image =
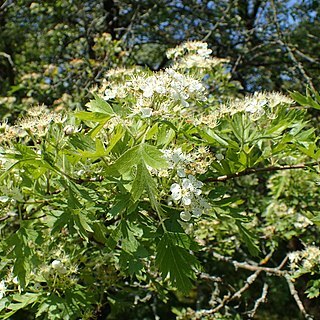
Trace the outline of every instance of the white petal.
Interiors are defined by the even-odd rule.
[[[183,196],[182,199],[182,204],[186,206],[190,205],[191,203],[191,198],[189,194],[189,196],[185,195],[187,196]]]
[[[181,189],[180,185],[175,183],[176,184],[171,185],[170,192],[171,190],[172,195],[172,199],[176,201],[181,199],[182,194],[181,193]]]
[[[143,90],[143,96],[147,98],[152,97],[154,91],[152,87],[150,86],[146,86]]]
[[[186,177],[186,174],[184,169],[179,169],[178,168],[177,173],[180,178],[182,178]]]
[[[191,216],[190,212],[186,211],[187,212],[183,211],[180,213],[180,216],[181,220],[185,221],[186,222],[190,221],[191,217]]]
[[[188,190],[193,190],[193,186],[190,180],[188,179],[183,179],[182,184],[182,188]]]

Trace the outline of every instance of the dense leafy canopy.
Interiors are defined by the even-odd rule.
[[[0,143],[0,319],[245,319],[249,318],[264,319],[319,319],[319,296],[319,171],[318,116],[320,108],[317,35],[319,5],[317,1],[161,1],[65,1],[41,2],[22,0],[6,0],[0,4],[0,113],[2,117]]]

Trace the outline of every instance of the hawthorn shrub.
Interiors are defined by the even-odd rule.
[[[319,221],[318,194],[320,153],[314,128],[307,112],[309,106],[320,110],[318,94],[309,92],[306,97],[294,92],[290,98],[280,93],[257,93],[243,97],[237,93],[238,84],[230,82],[227,61],[210,57],[211,50],[203,42],[187,42],[167,52],[171,65],[157,73],[141,68],[115,69],[109,70],[102,85],[92,90],[92,99],[85,110],[54,111],[43,105],[31,107],[14,125],[1,123],[0,228],[1,239],[0,288],[0,319],[17,319],[21,316],[39,319],[116,319],[129,310],[135,310],[130,319],[170,317],[180,319],[240,319],[266,313],[267,296],[272,301],[271,285],[280,278],[288,287],[284,301],[291,301],[293,313],[311,318],[315,308],[310,299],[316,301],[319,294],[319,265],[320,251],[317,238]],[[170,305],[170,310],[163,311],[166,303]],[[176,303],[168,301],[174,295]]]

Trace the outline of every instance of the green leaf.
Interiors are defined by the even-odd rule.
[[[73,213],[73,217],[74,225],[75,229],[77,230],[79,235],[85,239],[88,240],[88,233],[91,233],[95,231],[91,228],[91,225],[92,221],[83,213],[79,210],[75,210]]]
[[[116,127],[114,131],[115,132],[111,138],[109,142],[109,144],[106,150],[106,154],[109,154],[115,146],[120,139],[124,136],[125,132],[125,131],[122,126],[120,126],[120,125]]]
[[[122,222],[121,223],[122,238],[121,245],[121,249],[128,253],[132,253],[136,252],[139,246],[139,243],[135,236],[135,233],[129,225],[128,223]]]
[[[199,133],[203,139],[205,139],[208,143],[212,144],[216,144],[217,143],[221,145],[226,147],[230,145],[229,144],[228,141],[227,141],[217,134],[211,129],[207,129],[203,130],[198,129]]]
[[[111,173],[114,170],[116,170],[122,174],[126,172],[131,171],[132,167],[138,164],[141,160],[141,155],[139,151],[140,146],[135,146],[128,150],[116,160],[114,164],[109,168]]]
[[[153,168],[158,169],[163,168],[167,166],[167,162],[164,157],[162,152],[157,149],[156,147],[146,144],[141,144],[140,146],[140,150],[143,161],[149,166]]]
[[[111,233],[108,238],[107,241],[106,245],[109,249],[110,250],[114,250],[118,242],[121,238],[121,222]]]
[[[290,94],[291,98],[297,102],[301,105],[303,106],[307,106],[308,105],[308,101],[307,97],[306,97],[298,92],[290,92]]]
[[[71,136],[69,140],[73,147],[80,150],[85,151],[89,151],[93,152],[96,150],[95,146],[95,142],[89,135],[85,135],[80,133],[78,133]]]
[[[111,173],[115,170],[122,174],[132,171],[132,167],[139,165],[140,163],[144,163],[154,168],[162,168],[168,165],[162,154],[156,147],[146,144],[141,144],[133,147],[128,150],[116,160],[114,164],[107,169]]]
[[[137,170],[135,178],[133,182],[131,192],[133,200],[135,201],[139,200],[142,194],[145,189],[146,183],[145,174],[146,176],[146,169],[143,163],[141,163],[137,166]]]
[[[128,193],[124,194],[119,194],[115,199],[117,200],[113,206],[109,211],[108,213],[113,217],[117,215],[122,213],[127,207],[129,202],[130,202],[130,194]]]
[[[320,280],[318,279],[314,280],[310,280],[308,283],[308,289],[306,291],[308,299],[310,299],[317,298],[320,294]]]
[[[139,274],[141,270],[142,270],[144,266],[140,260],[133,256],[131,256],[129,261],[128,262],[128,271],[130,275]]]
[[[16,311],[25,307],[30,304],[34,303],[38,299],[39,295],[35,293],[29,293],[29,292],[27,293],[22,295],[18,294],[13,295],[13,301],[19,302],[17,303],[11,303],[8,307],[8,309]]]
[[[157,139],[157,145],[162,147],[167,145],[175,138],[177,130],[172,128],[170,125],[168,129],[168,126],[166,122],[166,125],[163,125],[159,127],[158,132],[156,137]]]
[[[7,308],[7,307],[10,303],[10,301],[7,297],[3,297],[0,301],[0,312]]]
[[[144,174],[145,184],[145,188],[149,197],[150,202],[153,208],[160,214],[162,210],[160,205],[157,199],[158,191],[157,185],[156,183],[150,174],[147,168],[144,165]]]
[[[242,238],[246,244],[251,255],[254,256],[258,256],[258,255],[260,251],[259,247],[255,244],[253,234],[246,228],[237,220],[236,223],[239,230],[240,234],[242,237]]]
[[[90,151],[83,151],[79,152],[79,156],[82,158],[98,158],[102,157],[107,156],[109,152],[105,149],[103,144],[101,140],[100,139],[96,139],[95,142],[95,147],[94,152]]]
[[[320,104],[310,96],[310,94],[307,90],[307,95],[305,96],[301,94],[298,92],[291,92],[290,95],[293,99],[301,105],[303,106],[312,107],[318,110],[320,110]],[[317,95],[316,96],[317,98]]]
[[[93,100],[91,100],[85,105],[88,106],[88,110],[92,112],[96,112],[105,114],[110,115],[114,115],[114,112],[112,108],[109,103],[106,102],[106,101],[96,94],[93,94],[95,99]]]
[[[28,284],[29,280],[29,275],[32,269],[32,264],[33,266],[32,260],[33,256],[34,256],[29,244],[30,241],[35,240],[37,233],[35,230],[30,230],[24,227],[20,227],[20,229],[8,239],[8,244],[13,247],[12,255],[14,259],[13,273],[18,277],[19,283],[23,290]]]
[[[105,115],[107,114],[94,112],[79,111],[74,114],[76,118],[77,118],[84,121],[91,121],[105,124],[111,117],[110,115]]]
[[[200,265],[197,259],[186,249],[182,247],[175,244],[172,240],[171,236],[165,233],[160,240],[157,246],[156,264],[158,266],[163,278],[169,275],[170,280],[177,288],[177,289],[183,293],[188,293],[192,287],[192,282],[195,278],[195,270],[200,268]]]
[[[99,221],[100,222],[94,222],[91,226],[93,230],[94,233],[93,234],[94,239],[98,242],[104,244],[106,243],[107,239],[106,237],[107,229],[103,224],[103,223]]]

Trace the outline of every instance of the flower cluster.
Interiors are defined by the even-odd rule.
[[[259,119],[265,114],[270,118],[274,117],[273,109],[279,105],[284,104],[289,105],[293,103],[293,100],[282,94],[277,92],[273,93],[254,93],[253,95],[247,96],[243,99],[237,99],[230,102],[229,104],[221,106],[219,111],[222,114],[228,113],[232,115],[239,112],[246,112],[253,121],[255,121]]]
[[[176,174],[173,185],[171,183],[170,190],[171,194],[170,199],[181,206],[184,210],[179,214],[182,221],[190,221],[192,217],[196,218],[200,217],[204,213],[208,213],[210,209],[210,205],[206,201],[201,195],[202,191],[203,183],[195,178],[196,177],[188,172],[188,166],[192,160],[192,155],[186,156],[180,148],[173,150],[164,150],[164,156],[168,162],[170,170],[175,170]]]
[[[320,270],[319,268],[320,250],[318,247],[314,246],[307,246],[304,250],[300,251],[296,251],[292,252],[288,255],[290,263],[290,267],[293,272],[294,270],[294,277],[297,277],[301,275],[306,273],[310,273],[319,272]]]
[[[166,54],[169,59],[176,59],[190,53],[194,54],[195,53],[202,57],[210,57],[208,56],[212,53],[212,49],[208,49],[207,43],[202,42],[198,41],[189,41],[191,42],[186,42],[174,48],[169,49]]]
[[[60,260],[54,260],[53,262],[52,260],[51,267],[52,269],[60,274],[66,274],[67,272],[67,270],[64,265]]]
[[[25,137],[30,133],[37,137],[41,137],[45,136],[48,130],[50,123],[63,123],[67,120],[62,114],[51,111],[44,105],[41,105],[30,108],[27,112],[27,115],[19,120],[15,125],[11,126],[5,123],[0,126],[0,131],[2,131],[0,142],[9,142],[14,139],[18,137]]]
[[[169,49],[166,54],[169,59],[174,59],[175,63],[173,67],[176,69],[188,69],[196,67],[198,69],[209,69],[225,62],[227,62],[227,60],[219,58],[210,57],[212,50],[208,48],[207,43],[196,41],[192,42],[186,42],[177,47]]]
[[[103,97],[106,101],[113,99],[122,99],[130,96],[134,99],[133,108],[131,106],[132,114],[139,114],[144,118],[149,117],[154,113],[164,115],[168,114],[168,107],[172,105],[176,107],[176,111],[181,110],[181,107],[188,107],[191,100],[204,100],[205,98],[204,93],[205,89],[201,82],[191,77],[178,72],[171,68],[168,68],[153,75],[141,74],[131,76],[129,80],[122,85],[114,84],[111,83],[104,91]]]

